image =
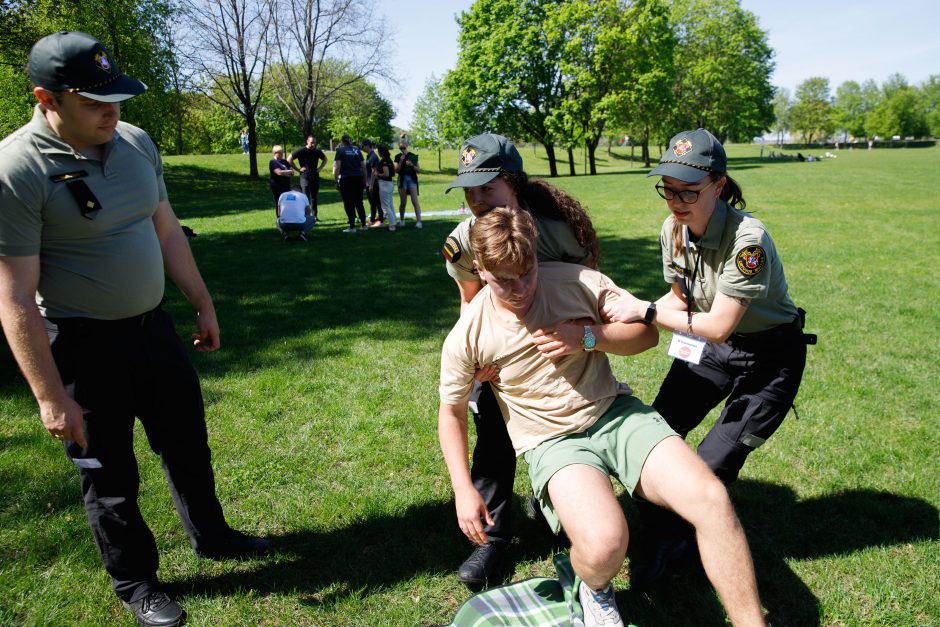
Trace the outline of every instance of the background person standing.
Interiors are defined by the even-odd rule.
[[[291,153],[289,160],[290,165],[300,173],[300,189],[307,196],[314,218],[318,218],[318,193],[320,185],[320,173],[327,161],[325,154],[317,146],[317,139],[311,135],[306,138],[305,146],[298,149]]]
[[[290,164],[284,158],[284,148],[280,145],[274,145],[272,148],[272,158],[269,162],[269,182],[273,197],[276,213],[280,195],[290,190],[290,181],[294,171]]]
[[[367,227],[362,195],[364,190],[363,175],[363,158],[360,149],[352,144],[349,134],[344,134],[341,139],[341,143],[335,153],[333,168],[333,177],[339,177],[340,185],[340,191],[349,226],[343,233],[356,233],[355,223],[357,215],[364,231]]]
[[[140,418],[151,448],[160,456],[177,513],[196,553],[212,558],[239,557],[267,551],[271,543],[230,529],[217,498],[199,381],[167,313],[162,310],[166,272],[197,311],[197,331],[191,335],[197,351],[215,351],[220,346],[215,309],[167,196],[160,155],[148,134],[120,120],[120,102],[142,93],[147,86],[120,72],[109,52],[89,34],[61,31],[37,41],[29,56],[28,73],[38,102],[31,121],[0,142],[0,321],[13,353],[36,398],[45,430],[63,443],[67,457],[78,467],[87,518],[115,592],[141,625],[179,625],[186,618],[182,608],[163,591],[157,577],[159,552],[137,505],[139,478],[133,444],[134,417]]]
[[[415,228],[422,228],[420,204],[418,198],[419,194],[418,173],[418,156],[414,153],[410,152],[403,133],[399,142],[400,153],[395,156],[395,168],[398,175],[398,186],[400,198],[399,210],[401,223],[404,224],[407,200],[410,196],[415,212],[416,221]]]

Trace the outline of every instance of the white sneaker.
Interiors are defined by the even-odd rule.
[[[419,229],[423,228],[422,226],[422,222],[420,221],[416,221],[415,226],[415,228]]]
[[[342,232],[345,233],[354,233],[356,232],[356,228],[352,227],[354,228],[348,228],[343,230]]]
[[[625,627],[617,608],[613,586],[609,583],[603,591],[593,591],[582,581],[579,588],[579,599],[583,610],[585,627],[603,626],[616,627]]]

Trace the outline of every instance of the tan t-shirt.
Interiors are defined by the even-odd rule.
[[[499,364],[501,381],[492,383],[517,456],[551,438],[587,429],[605,412],[618,394],[631,394],[629,386],[616,382],[605,353],[583,351],[554,360],[545,358],[535,346],[530,335],[539,328],[582,318],[600,321],[599,304],[612,281],[602,274],[580,265],[546,261],[538,266],[538,285],[533,304],[523,320],[509,319],[509,314],[496,310],[489,286],[485,286],[466,308],[444,343],[441,362],[440,399],[442,403],[456,405],[467,400],[471,393],[475,365]]]

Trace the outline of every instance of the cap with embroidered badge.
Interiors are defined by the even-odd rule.
[[[688,183],[696,183],[712,172],[727,172],[727,158],[723,146],[714,135],[705,129],[700,128],[692,131],[684,131],[674,136],[670,141],[668,150],[662,156],[657,167],[651,170],[647,176],[667,176]]]
[[[109,51],[95,38],[85,33],[74,31],[61,31],[44,37],[35,43],[30,52],[26,70],[33,85],[53,91],[69,91],[100,102],[120,102],[143,93],[148,87],[141,82],[121,73]]]
[[[468,139],[463,143],[460,153],[458,168],[458,175],[445,191],[445,194],[455,187],[475,187],[486,184],[498,176],[499,172],[519,172],[523,170],[522,158],[518,151],[511,141],[503,136],[490,133],[485,133]]]

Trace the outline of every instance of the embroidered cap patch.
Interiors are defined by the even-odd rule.
[[[693,146],[691,140],[684,138],[678,141],[677,141],[674,147],[674,152],[677,157],[681,157],[687,154],[691,150]]]
[[[95,62],[98,67],[103,71],[110,73],[112,68],[106,54],[102,51],[98,51],[95,55]]]
[[[742,275],[750,277],[754,276],[761,272],[765,265],[766,261],[766,254],[762,247],[758,246],[749,246],[742,249],[736,256],[736,265]]]
[[[461,156],[461,160],[464,166],[468,166],[472,163],[476,156],[476,151],[471,147],[467,147],[463,152]]]

